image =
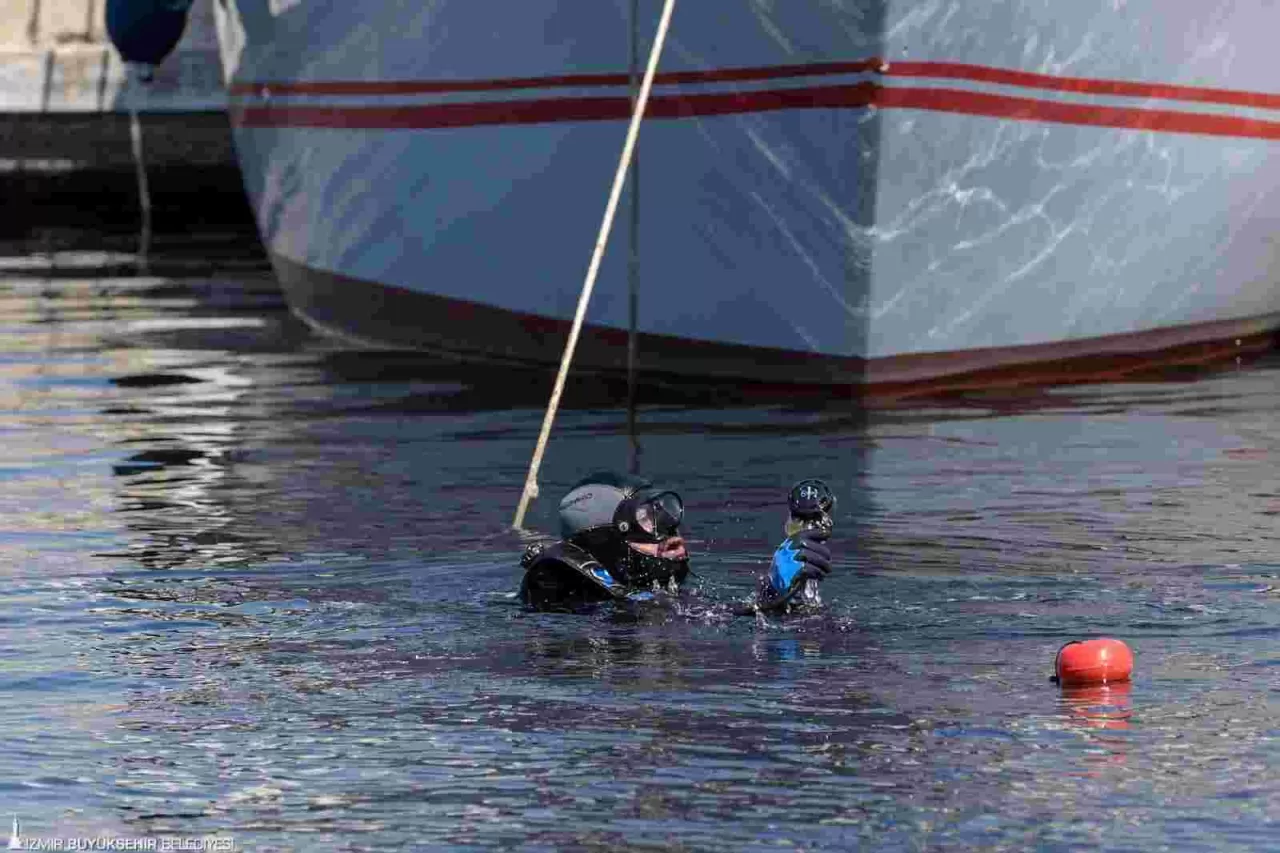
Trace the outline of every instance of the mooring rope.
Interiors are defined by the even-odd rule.
[[[639,240],[640,208],[640,182],[639,177],[641,157],[637,150],[630,165],[629,183],[630,189],[629,222],[628,305],[627,383],[627,431],[629,446],[628,472],[633,475],[639,475],[640,447],[637,432],[638,315],[640,275]],[[639,88],[639,0],[630,0],[629,79],[633,109]]]
[[[562,394],[577,342],[614,219],[629,165],[633,157],[640,125],[647,103],[676,0],[665,0],[645,74],[635,104],[628,131],[598,237],[580,296],[569,336],[518,507],[513,522],[513,528],[521,528],[530,501],[538,495],[537,475]]]

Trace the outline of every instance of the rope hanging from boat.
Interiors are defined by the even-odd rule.
[[[638,150],[633,156],[629,171],[630,194],[628,288],[627,399],[627,432],[629,444],[628,472],[633,475],[639,475],[640,447],[637,433],[638,308],[640,271],[639,246],[640,190],[639,172],[641,156]],[[638,96],[640,80],[639,65],[639,0],[631,0],[629,15],[630,29],[628,71],[633,110]]]
[[[585,317],[586,311],[612,227],[629,166],[634,155],[635,144],[675,5],[675,0],[665,0],[646,70],[634,108],[625,142],[594,250],[580,296],[573,322],[520,500],[513,522],[513,528],[521,528],[529,504],[538,494],[537,475],[560,401],[569,369]]]

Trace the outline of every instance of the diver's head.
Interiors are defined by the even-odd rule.
[[[655,489],[649,481],[629,475],[601,472],[587,477],[572,487],[562,500],[559,509],[562,538],[585,550],[629,586],[647,586],[656,581],[664,585],[671,581],[682,582],[688,571],[688,556],[679,529],[683,516],[683,504],[676,492]]]

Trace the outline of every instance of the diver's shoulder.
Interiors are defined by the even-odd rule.
[[[563,541],[531,544],[526,549],[520,560],[521,567],[528,570],[537,565],[552,562],[557,562],[578,570],[589,567],[590,564],[600,565],[598,561],[586,550],[569,542]]]
[[[525,572],[519,596],[525,603],[540,609],[593,603],[622,597],[626,592],[609,571],[587,551],[570,543],[563,541],[544,545],[530,545],[520,560]]]

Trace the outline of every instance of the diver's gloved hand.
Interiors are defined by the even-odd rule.
[[[786,595],[799,580],[810,578],[822,581],[832,570],[830,549],[819,539],[819,534],[810,530],[802,530],[782,541],[773,555],[767,582],[775,595]]]

